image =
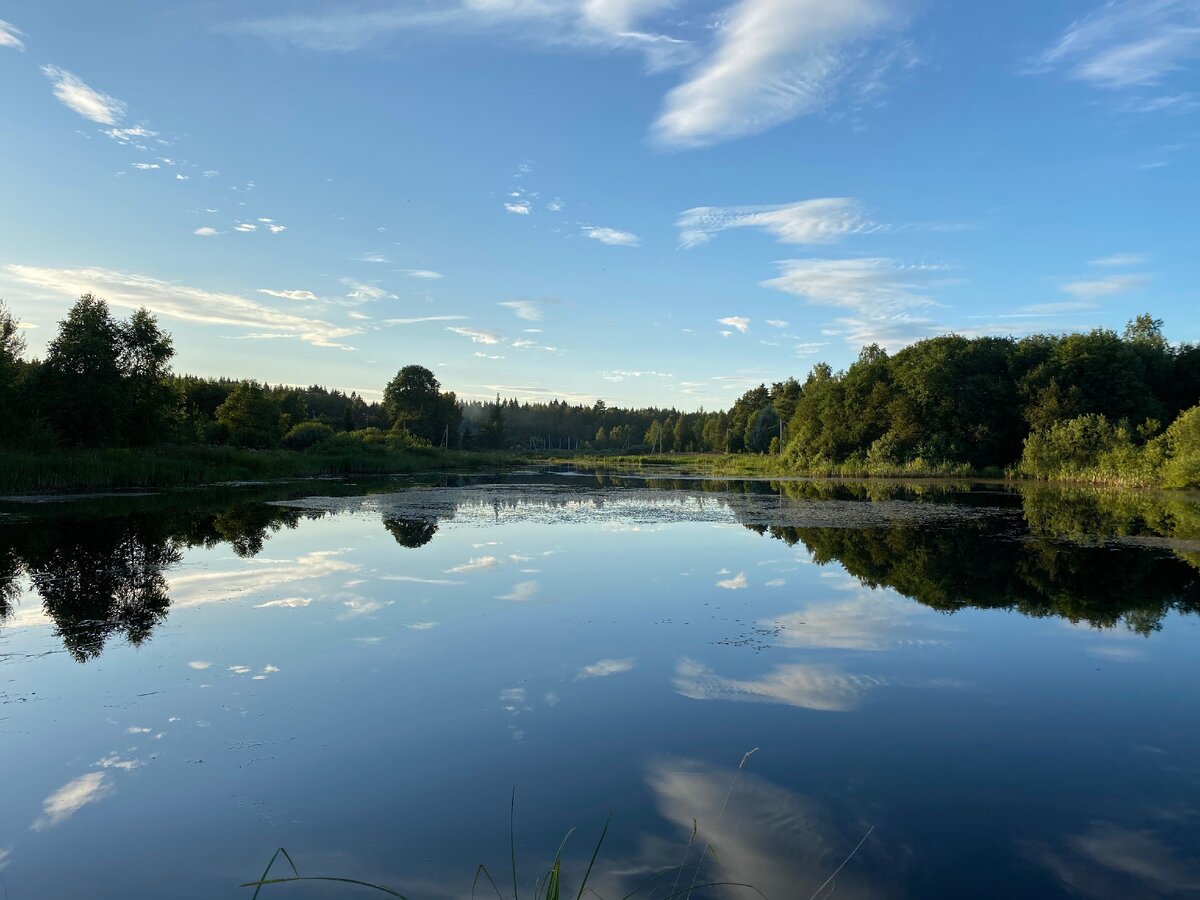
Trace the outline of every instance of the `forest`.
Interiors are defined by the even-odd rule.
[[[987,474],[1177,487],[1200,486],[1200,346],[1167,342],[1161,321],[1146,313],[1129,322],[1121,335],[1109,330],[1017,338],[946,335],[918,341],[891,355],[872,344],[843,372],[818,362],[806,376],[752,388],[727,410],[686,412],[671,408],[626,409],[595,403],[461,400],[422,365],[402,366],[375,402],[334,389],[175,374],[173,339],[145,308],[118,320],[101,298],[86,293],[73,305],[41,359],[27,359],[18,319],[0,302],[0,415],[7,424],[0,445],[17,455],[108,448],[220,447],[322,454],[365,451],[417,454],[443,450],[621,454],[730,454],[771,464],[773,472],[804,474]]]

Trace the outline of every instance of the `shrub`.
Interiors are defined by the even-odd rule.
[[[332,437],[335,433],[333,428],[325,423],[317,421],[306,421],[293,426],[282,439],[280,446],[284,449],[302,451],[306,450]]]

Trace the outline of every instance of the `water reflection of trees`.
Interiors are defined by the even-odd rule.
[[[0,625],[14,614],[23,594],[37,597],[68,652],[80,663],[99,656],[110,640],[122,639],[135,647],[143,643],[168,614],[171,604],[167,574],[188,548],[227,545],[240,557],[255,557],[274,533],[326,515],[326,511],[294,508],[258,502],[196,504],[176,503],[130,515],[121,503],[99,504],[81,514],[39,510],[25,519],[0,523]],[[437,522],[386,520],[385,525],[403,547],[418,547],[430,541],[437,530]]]
[[[1037,617],[1055,616],[1104,628],[1122,623],[1142,635],[1158,629],[1170,611],[1200,613],[1200,555],[1189,549],[1200,530],[1200,511],[1193,500],[1157,495],[1034,487],[1013,495],[1020,499],[1026,528],[1016,528],[1004,518],[983,518],[936,526],[899,525],[874,528],[813,528],[746,524],[746,528],[808,549],[817,563],[837,562],[867,586],[885,586],[934,609],[950,612],[965,608],[1006,609]],[[1132,535],[1165,545],[1148,547],[1126,540]]]

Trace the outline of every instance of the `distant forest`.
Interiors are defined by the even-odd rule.
[[[794,378],[748,390],[729,410],[685,412],[672,408],[631,409],[560,402],[461,401],[422,366],[406,365],[383,389],[382,401],[370,402],[353,392],[174,374],[172,338],[144,308],[118,321],[104,301],[87,293],[73,305],[42,359],[27,359],[18,320],[0,302],[0,415],[6,424],[0,443],[23,450],[171,445],[222,445],[303,450],[377,442],[398,449],[428,448],[659,453],[770,454],[795,471],[827,471],[840,465],[868,473],[947,466],[978,471],[1017,471],[1037,477],[1087,477],[1106,472],[1116,481],[1200,484],[1200,346],[1166,342],[1161,321],[1146,313],[1129,322],[1122,335],[1105,329],[1062,335],[969,338],[952,334],[916,342],[892,355],[872,343],[844,372],[818,362],[802,381]]]

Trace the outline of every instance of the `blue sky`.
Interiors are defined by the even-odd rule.
[[[31,353],[41,353],[72,298],[91,289],[121,313],[144,303],[175,336],[178,371],[340,387],[374,396],[402,364],[423,363],[459,394],[717,408],[759,382],[804,375],[819,358],[841,368],[870,340],[894,349],[933,333],[1006,334],[1116,327],[1145,309],[1164,319],[1170,340],[1200,341],[1195,213],[1200,199],[1200,2],[1193,0],[974,3],[921,0],[362,0],[342,2],[17,0],[0,5],[0,294],[23,320]]]

